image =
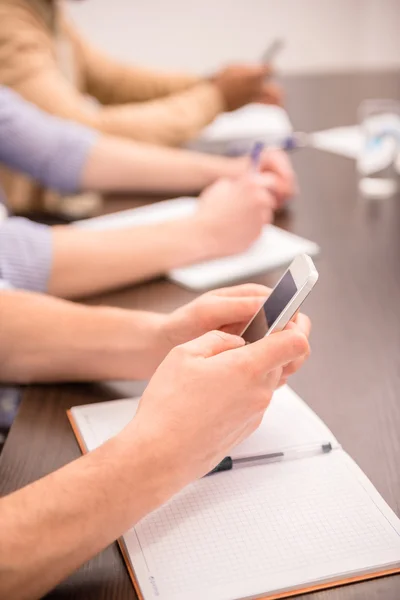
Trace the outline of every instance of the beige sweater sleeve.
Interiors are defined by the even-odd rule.
[[[73,44],[79,62],[80,70],[85,82],[87,92],[96,98],[103,104],[118,104],[134,102],[142,102],[160,98],[187,90],[204,80],[199,77],[182,73],[163,72],[145,68],[136,65],[126,64],[113,59],[95,47],[82,37],[68,20],[63,20],[63,29]]]
[[[38,19],[25,0],[0,0],[0,83],[12,87],[23,96],[49,112],[65,118],[75,120],[104,132],[140,140],[168,145],[178,145],[193,137],[223,109],[223,99],[216,87],[208,81],[193,81],[189,87],[187,77],[173,76],[168,84],[168,76],[162,76],[142,70],[116,65],[81,42],[76,50],[77,59],[82,60],[83,78],[88,90],[102,102],[117,102],[111,105],[96,105],[79,92],[60,72],[56,61],[51,33],[43,27],[43,23]],[[107,84],[100,83],[103,76]],[[133,99],[142,101],[133,103]],[[135,83],[135,72],[138,78]],[[145,101],[150,97],[155,99]]]

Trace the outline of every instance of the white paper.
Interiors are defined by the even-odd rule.
[[[256,141],[262,141],[268,144],[275,144],[292,133],[292,126],[285,110],[280,107],[254,103],[234,111],[221,114],[208,126],[204,128],[199,137],[187,144],[188,148],[225,154],[243,154],[249,151],[252,143]]]
[[[145,600],[150,600],[156,595],[162,600],[228,600],[262,596],[266,594],[305,588],[328,580],[339,581],[357,574],[375,572],[400,565],[400,522],[352,460],[341,449],[313,458],[239,469],[200,480],[191,485],[158,510],[148,516],[124,536],[124,542]]]
[[[233,112],[224,113],[217,117],[210,125],[203,129],[198,139],[203,141],[218,142],[224,142],[250,138],[255,138],[259,139],[265,136],[291,135],[292,127],[286,111],[279,107],[271,105],[257,104],[250,104]]]
[[[172,270],[168,274],[169,279],[182,286],[195,291],[202,291],[251,277],[269,270],[288,265],[298,254],[305,253],[313,256],[319,253],[319,248],[317,244],[271,225],[266,225],[261,235],[245,252],[230,257],[209,261],[186,267]],[[169,200],[130,210],[78,222],[76,226],[99,230],[104,230],[158,223],[186,217],[196,210],[197,200],[193,198],[180,198]]]
[[[182,197],[176,199],[168,200],[154,203],[134,209],[130,209],[88,219],[78,221],[73,225],[83,228],[98,230],[106,230],[140,226],[154,224],[187,217],[194,213],[198,201],[194,198]]]
[[[270,270],[289,265],[296,256],[303,253],[314,256],[319,253],[319,246],[315,243],[271,225],[263,226],[263,231],[260,237],[245,252],[229,257],[209,261],[170,271],[169,278],[176,283],[186,288],[197,291],[202,291],[223,286],[239,280],[244,280]]]
[[[290,387],[286,385],[275,392],[269,408],[265,413],[261,425],[255,432],[232,451],[232,458],[238,458],[262,455],[266,453],[273,453],[293,449],[301,451],[302,447],[307,448],[329,443],[334,447],[338,447],[338,442],[326,425]]]
[[[284,386],[276,392],[259,428],[251,436],[232,451],[232,457],[237,458],[281,451],[290,448],[296,448],[330,442],[333,446],[337,446],[337,442],[333,435],[326,426],[317,416],[289,386]],[[140,398],[127,399],[90,404],[72,408],[72,412],[86,445],[87,450],[91,451],[112,437],[116,435],[130,422],[136,413]]]

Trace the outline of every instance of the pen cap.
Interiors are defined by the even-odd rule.
[[[233,462],[231,457],[225,457],[215,468],[210,471],[207,475],[211,475],[219,472],[231,470],[233,466]]]

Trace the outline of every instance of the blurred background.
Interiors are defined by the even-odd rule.
[[[201,2],[180,0],[147,0],[143,2],[132,0],[108,0],[96,0],[88,2],[69,2],[69,8],[75,22],[89,38],[116,58],[162,68],[181,68],[201,73],[214,70],[225,62],[257,59],[273,38],[282,37],[287,46],[277,59],[276,66],[285,73],[310,73],[375,69],[388,69],[400,66],[399,0],[206,0]]]

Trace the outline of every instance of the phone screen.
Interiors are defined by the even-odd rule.
[[[248,343],[252,343],[264,337],[271,326],[276,320],[285,308],[288,303],[298,291],[290,270],[288,270],[274,289],[264,304],[242,335],[243,339]]]

